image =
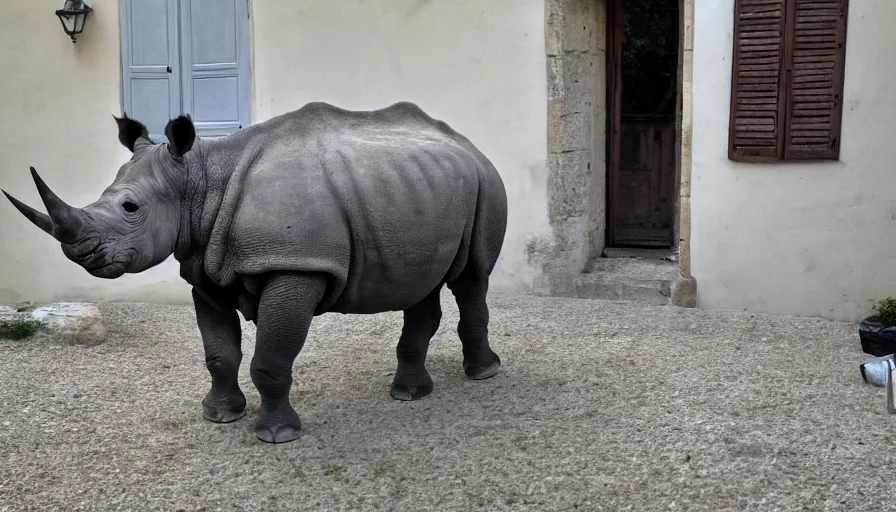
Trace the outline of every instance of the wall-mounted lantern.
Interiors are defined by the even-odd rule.
[[[73,43],[76,43],[76,35],[82,32],[86,21],[87,15],[94,10],[85,4],[84,0],[66,0],[62,9],[56,11],[55,13],[59,18],[63,26],[65,33],[70,36]]]

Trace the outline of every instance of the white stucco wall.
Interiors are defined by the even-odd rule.
[[[536,274],[526,263],[525,247],[528,237],[548,235],[546,192],[546,65],[544,35],[544,0],[399,0],[371,2],[360,0],[256,0],[252,1],[254,122],[291,110],[311,101],[329,101],[346,108],[378,108],[407,99],[466,135],[490,157],[504,178],[510,202],[510,217],[505,248],[495,280],[496,286],[526,286]],[[0,187],[39,209],[43,209],[27,169],[32,164],[56,192],[75,207],[93,202],[131,153],[118,144],[112,115],[120,112],[120,62],[117,0],[93,0],[95,11],[77,44],[70,43],[53,12],[63,2],[54,0],[31,0],[4,5],[0,26],[0,66],[4,74],[0,82]],[[180,278],[173,258],[147,272],[110,281],[95,278],[64,257],[57,242],[31,225],[4,198],[0,203],[0,304],[22,300],[97,299],[189,302],[189,289]]]
[[[696,8],[694,28],[692,226],[692,272],[698,283],[698,307],[733,308],[762,312],[811,315],[854,321],[869,313],[873,301],[896,293],[896,189],[895,96],[891,90],[896,77],[896,35],[890,21],[896,17],[896,3],[850,1],[840,162],[762,165],[737,163],[727,160],[727,143],[732,49],[733,0],[700,3]]]

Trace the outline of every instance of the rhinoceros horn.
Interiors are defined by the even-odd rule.
[[[30,170],[41,198],[50,216],[35,210],[4,191],[2,192],[18,210],[35,225],[61,242],[71,242],[77,239],[83,226],[83,215],[80,210],[69,205],[52,192],[32,166]]]

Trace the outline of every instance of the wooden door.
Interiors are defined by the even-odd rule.
[[[209,137],[226,135],[250,124],[250,108],[251,90],[248,6],[246,0],[181,0],[181,63],[183,80],[182,91],[184,111],[190,113],[198,134]]]
[[[674,247],[674,235],[676,180],[676,123],[677,55],[671,70],[671,79],[659,80],[651,98],[645,101],[645,84],[631,84],[637,80],[650,80],[651,77],[629,72],[629,83],[624,82],[623,66],[634,66],[630,56],[623,58],[624,31],[624,9],[632,3],[621,0],[609,0],[608,58],[608,245],[627,247]],[[651,0],[644,3],[655,4],[638,8],[654,8],[659,12],[670,5],[669,0]],[[678,16],[675,11],[665,14],[670,19]],[[635,20],[627,20],[629,26]],[[631,95],[641,95],[633,99]]]
[[[120,5],[121,53],[122,69],[122,110],[131,118],[139,120],[147,127],[151,139],[156,142],[165,142],[164,129],[170,119],[177,117],[182,111],[180,84],[179,49],[177,42],[171,35],[177,33],[177,0],[121,0]]]
[[[620,156],[615,174],[613,239],[615,245],[669,247],[673,242],[675,157],[675,115],[640,116],[622,114],[620,125]]]
[[[169,120],[185,113],[191,116],[199,136],[206,137],[226,135],[250,124],[251,79],[248,5],[245,0],[120,0],[120,21],[122,80],[122,110],[147,126],[151,138],[157,142],[166,141],[164,129]]]

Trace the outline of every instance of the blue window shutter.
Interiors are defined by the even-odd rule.
[[[178,50],[179,37],[177,14],[177,0],[120,0],[120,13],[122,78],[122,109],[129,117],[140,121],[147,126],[152,139],[158,142],[167,141],[163,130],[170,119],[180,114],[181,106],[180,68]]]
[[[184,111],[191,115],[199,136],[219,136],[231,133],[250,122],[250,99],[251,91],[249,57],[249,31],[248,8],[246,0],[181,0],[181,49]]]

